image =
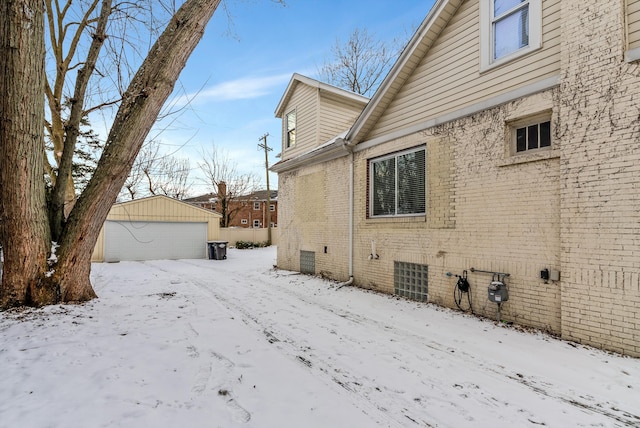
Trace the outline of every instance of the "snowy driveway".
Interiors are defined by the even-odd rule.
[[[640,361],[561,341],[542,334],[523,332],[438,307],[368,292],[274,268],[276,249],[230,250],[228,261],[192,260],[94,264],[94,284],[100,299],[81,306],[60,306],[22,314],[0,313],[0,427],[374,427],[507,427],[640,426]]]

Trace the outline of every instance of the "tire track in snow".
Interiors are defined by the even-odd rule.
[[[640,426],[640,413],[634,413],[617,408],[609,403],[602,403],[595,401],[593,397],[585,396],[577,391],[571,390],[565,393],[555,393],[546,388],[543,381],[514,372],[509,372],[504,366],[497,366],[491,361],[484,361],[471,354],[457,348],[455,358],[465,360],[469,359],[477,361],[477,365],[483,369],[492,372],[502,378],[506,377],[511,380],[527,387],[539,395],[555,399],[575,407],[597,413],[628,426]],[[384,330],[392,330],[402,336],[421,341],[423,345],[450,357],[451,348],[443,346],[434,341],[424,341],[424,337],[404,329],[400,330],[394,326],[375,318],[368,317],[340,308],[335,308],[323,305],[323,309],[356,323],[364,323],[372,325]],[[311,305],[317,305],[317,301],[308,298],[308,294],[283,287],[274,282],[271,286],[276,287],[281,292],[289,295]]]
[[[389,398],[400,396],[405,392],[382,384],[365,372],[355,376],[351,372],[355,368],[346,366],[331,355],[312,348],[306,337],[315,336],[306,331],[296,333],[294,328],[284,329],[282,325],[278,326],[260,316],[258,308],[274,308],[280,305],[279,312],[285,311],[289,308],[282,308],[283,300],[267,296],[261,293],[256,297],[260,300],[253,310],[247,309],[246,300],[244,306],[220,293],[219,283],[214,289],[207,280],[199,280],[190,275],[189,280],[200,289],[208,293],[221,303],[232,313],[238,315],[247,325],[264,334],[266,339],[278,349],[329,381],[354,398],[365,404],[369,411],[363,410],[371,416],[371,409],[384,416],[385,424],[405,426],[408,421],[421,426],[433,426],[434,422],[425,420],[423,404],[427,401],[418,397],[407,399],[401,397],[389,403]],[[365,334],[367,329],[376,328],[379,323],[352,313],[348,315],[326,307],[319,308],[317,303],[294,296],[310,307],[321,309],[341,322],[359,325]],[[359,344],[368,352],[372,352],[380,345],[375,343],[361,344],[357,338],[344,336],[346,341]],[[431,388],[439,383],[437,379],[430,380],[430,376],[420,373],[423,379],[422,383]],[[403,409],[399,416],[389,413],[389,407]],[[298,317],[304,317],[304,312],[297,307],[291,305]],[[163,267],[153,266],[173,276],[175,272]],[[442,399],[438,399],[444,407],[456,404]],[[240,280],[236,278],[234,282],[243,282],[248,279],[244,277]],[[176,263],[191,265],[191,263],[177,260]],[[194,270],[189,268],[183,274],[188,275]],[[441,359],[432,355],[431,361]],[[407,350],[408,355],[416,350]],[[444,391],[436,395],[445,396]],[[415,374],[405,369],[411,376]],[[264,302],[269,297],[268,304]],[[419,337],[420,342],[425,338]],[[441,352],[446,355],[447,350]]]
[[[322,360],[312,353],[311,347],[300,343],[300,339],[296,339],[270,323],[262,320],[240,304],[234,302],[222,294],[216,291],[205,281],[192,277],[188,271],[181,274],[184,282],[189,282],[202,291],[210,295],[225,307],[233,316],[238,318],[252,329],[263,334],[266,340],[272,344],[280,351],[318,375],[319,379],[329,379],[325,383],[333,388],[338,393],[345,393],[357,400],[354,404],[364,413],[375,419],[378,425],[386,427],[404,427],[411,418],[399,420],[388,412],[383,406],[370,400],[351,387],[347,381],[339,379],[337,375],[332,375],[333,368],[329,365],[322,364]],[[175,271],[147,262],[143,262],[146,266],[156,269],[172,276],[177,276]],[[420,426],[431,427],[426,421],[418,425]],[[189,266],[189,262],[176,261],[174,262]],[[189,275],[188,280],[184,275]]]
[[[544,381],[524,376],[459,349],[454,350],[406,329],[338,307],[322,305],[304,292],[298,292],[271,282],[265,285],[264,276],[250,274],[241,277],[231,272],[227,272],[234,282],[239,283],[252,280],[257,284],[274,288],[304,304],[304,308],[288,305],[285,301],[272,294],[264,293],[264,287],[254,294],[253,308],[247,301],[240,303],[225,293],[227,286],[211,288],[211,280],[194,277],[189,267],[180,274],[188,277],[190,282],[222,303],[231,313],[240,314],[244,323],[264,334],[266,339],[280,350],[308,368],[326,378],[365,405],[361,409],[371,415],[365,408],[375,410],[386,422],[405,426],[408,420],[425,427],[439,422],[426,418],[423,406],[436,404],[444,408],[452,405],[463,414],[465,410],[452,400],[451,393],[443,390],[429,395],[416,397],[412,400],[402,396],[403,392],[380,384],[367,373],[353,374],[350,367],[338,356],[313,348],[314,344],[310,340],[314,335],[291,322],[286,325],[276,325],[269,319],[268,308],[282,312],[291,312],[292,316],[304,317],[318,309],[329,315],[317,326],[328,334],[339,329],[345,342],[354,343],[364,350],[375,351],[380,344],[368,343],[361,338],[345,336],[341,328],[342,323],[358,326],[365,336],[367,330],[376,329],[392,340],[396,340],[402,355],[386,355],[400,363],[410,355],[416,355],[402,366],[395,366],[420,379],[426,388],[437,389],[441,379],[431,376],[429,372],[413,368],[425,363],[436,372],[455,366],[473,365],[503,383],[516,384],[527,389],[542,399],[551,398],[571,406],[597,414],[627,426],[636,426],[640,417],[630,412],[615,408],[605,403],[596,402],[573,391],[553,391]],[[460,398],[476,400],[483,405],[495,407],[501,402],[498,397],[474,384],[466,382],[457,382],[452,385],[459,393]],[[544,423],[525,410],[520,410],[530,424]],[[388,403],[403,410],[400,418],[389,414]],[[195,265],[202,269],[203,265],[177,260],[174,267]],[[154,266],[153,267],[173,276],[176,271]],[[470,423],[473,419],[472,415],[462,415]],[[389,403],[389,397],[396,398],[395,402]]]

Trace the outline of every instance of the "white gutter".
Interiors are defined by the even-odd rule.
[[[293,158],[281,161],[271,166],[270,170],[277,173],[289,171],[304,166],[308,166],[332,160],[349,154],[351,151],[349,147],[345,146],[344,141],[342,138],[345,133],[343,133],[326,143],[320,146],[314,148]]]
[[[353,256],[354,234],[354,222],[353,218],[354,214],[354,155],[353,150],[350,154],[349,181],[349,250],[349,261],[348,259],[349,266],[349,273],[350,281],[353,282]]]
[[[349,238],[348,251],[348,268],[349,280],[340,284],[338,288],[352,284],[354,280],[353,271],[354,247],[354,158],[353,147],[346,140],[342,139],[342,145],[349,153],[349,210],[348,233]]]

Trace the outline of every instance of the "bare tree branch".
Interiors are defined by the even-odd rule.
[[[224,227],[231,223],[236,210],[229,210],[230,202],[241,196],[254,192],[257,188],[260,181],[259,177],[253,173],[239,173],[236,162],[230,159],[227,152],[213,145],[209,151],[201,151],[202,162],[197,164],[205,177],[201,180],[206,183],[213,193],[217,195],[220,200],[222,209],[222,217],[221,226]]]
[[[372,96],[393,63],[398,56],[400,51],[397,40],[390,42],[377,41],[370,35],[366,29],[355,29],[345,44],[338,39],[331,50],[332,58],[320,68],[319,73],[322,79],[335,86],[366,96]]]

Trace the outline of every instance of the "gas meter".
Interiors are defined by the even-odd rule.
[[[488,299],[492,302],[499,304],[503,302],[508,301],[508,291],[506,285],[501,281],[492,281],[488,288]]]

